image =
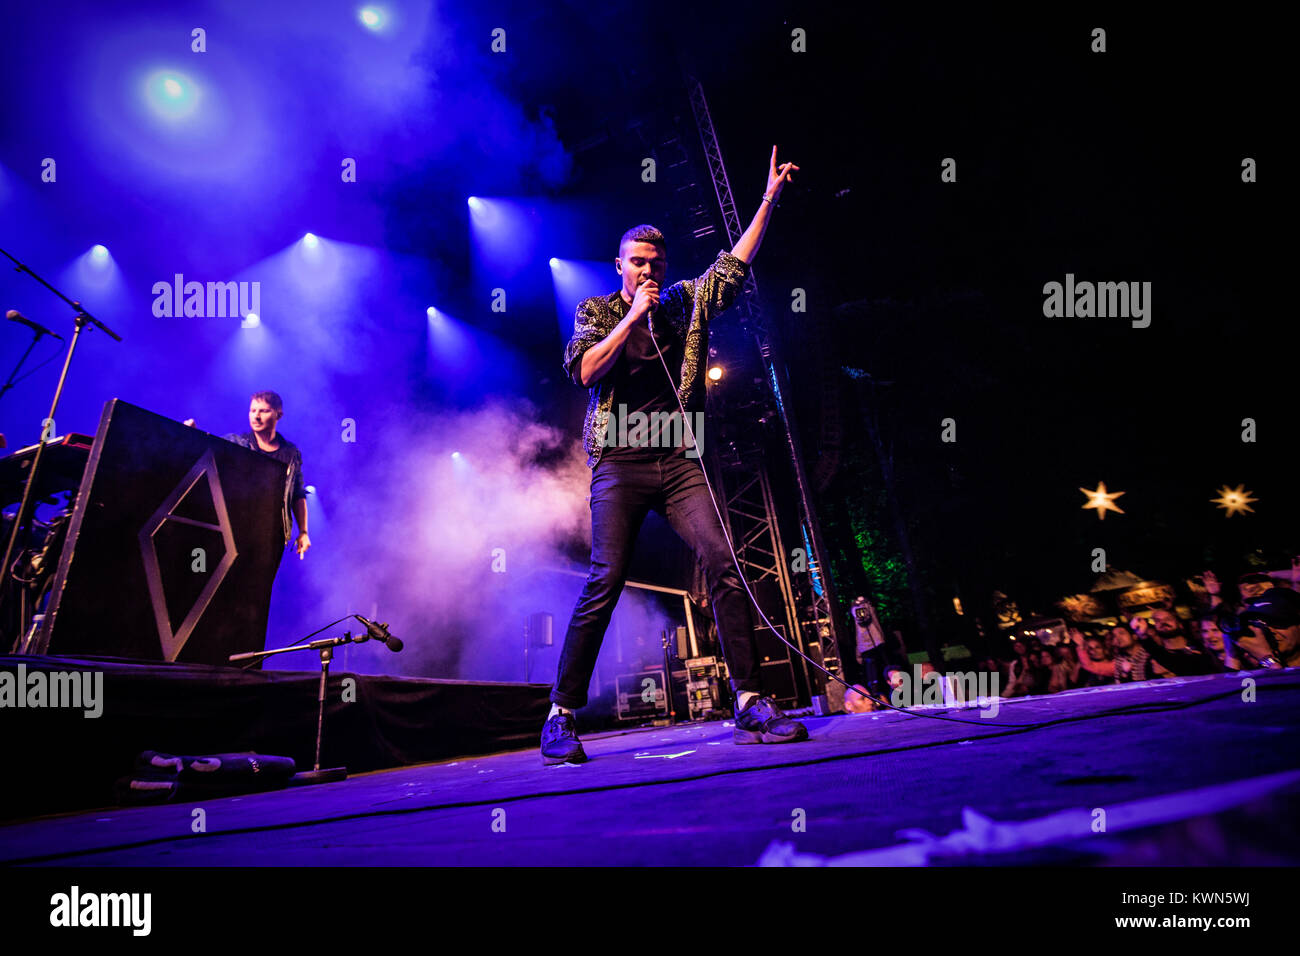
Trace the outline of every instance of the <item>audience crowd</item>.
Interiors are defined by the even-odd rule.
[[[998,676],[998,693],[1005,698],[1048,694],[1079,688],[1246,670],[1300,666],[1300,594],[1264,573],[1243,575],[1238,581],[1236,600],[1223,600],[1221,585],[1211,571],[1203,573],[1208,600],[1198,606],[1180,609],[1160,607],[1106,622],[1068,626],[1063,636],[1019,638],[1012,640],[1009,660],[985,659],[974,669]],[[871,681],[873,694],[886,696],[911,674],[896,663],[885,668],[882,681]],[[851,713],[878,709],[860,685],[846,694],[846,707]],[[922,665],[922,673],[935,669],[929,663]]]

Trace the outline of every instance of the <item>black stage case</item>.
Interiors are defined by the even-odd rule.
[[[149,660],[223,664],[231,654],[264,649],[272,583],[283,553],[286,464],[115,398],[106,404],[83,477],[41,634],[32,649],[40,653],[101,655]]]

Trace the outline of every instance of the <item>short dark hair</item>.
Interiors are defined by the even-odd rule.
[[[621,255],[623,245],[629,242],[642,242],[652,244],[659,247],[666,253],[666,241],[664,236],[658,228],[649,224],[641,224],[628,229],[621,238],[619,244],[619,255]]]
[[[254,392],[249,401],[260,400],[264,402],[268,405],[282,417],[283,415],[283,403],[280,395],[274,391],[268,390]]]

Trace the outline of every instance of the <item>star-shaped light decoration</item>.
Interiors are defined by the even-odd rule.
[[[1125,492],[1108,493],[1104,482],[1099,482],[1098,489],[1092,490],[1080,487],[1079,490],[1088,496],[1089,501],[1080,507],[1084,509],[1097,509],[1099,520],[1104,520],[1105,512],[1109,510],[1122,514],[1125,512],[1114,504],[1114,499],[1122,496]]]
[[[1238,512],[1254,512],[1249,504],[1259,500],[1250,496],[1250,492],[1244,490],[1244,485],[1238,485],[1236,489],[1230,489],[1225,485],[1219,490],[1220,498],[1210,499],[1211,503],[1216,503],[1218,507],[1226,509],[1226,516],[1229,517]]]

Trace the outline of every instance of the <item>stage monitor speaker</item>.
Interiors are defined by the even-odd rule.
[[[285,549],[286,464],[114,398],[105,404],[82,482],[35,652],[52,654],[105,656],[226,665],[230,654],[264,649],[272,583]]]

